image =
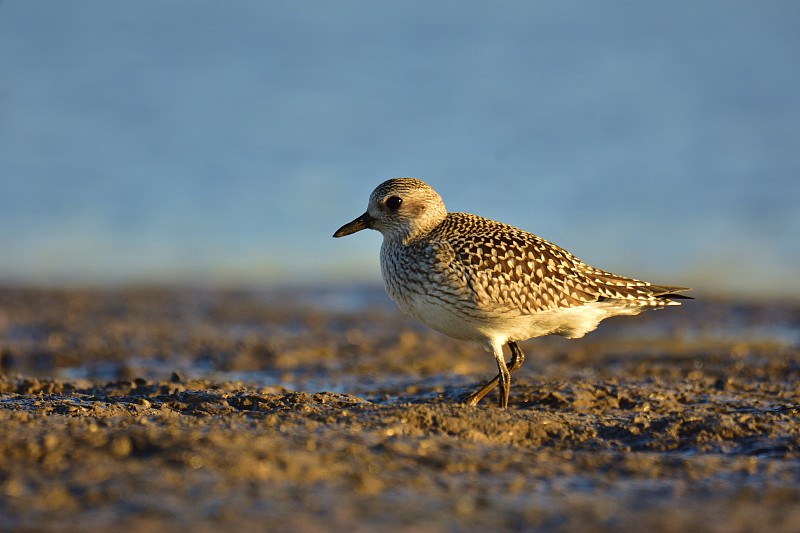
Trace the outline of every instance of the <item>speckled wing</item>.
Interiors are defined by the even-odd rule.
[[[475,305],[480,309],[491,312],[517,312],[529,314],[555,309],[574,307],[601,300],[621,300],[621,305],[662,307],[673,302],[657,296],[683,289],[679,287],[655,287],[646,282],[615,275],[587,265],[565,250],[535,235],[505,224],[473,215],[461,213],[449,213],[445,221],[428,237],[434,240],[445,239],[453,249],[453,268],[461,270]]]

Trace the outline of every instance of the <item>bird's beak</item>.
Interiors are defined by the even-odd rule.
[[[344,225],[336,231],[332,236],[336,238],[346,236],[364,229],[371,228],[374,220],[369,214],[370,213],[366,212],[354,220]]]

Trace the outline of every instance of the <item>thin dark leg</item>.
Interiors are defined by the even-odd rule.
[[[510,348],[512,355],[510,363],[509,371],[512,373],[519,369],[523,363],[525,359],[524,354],[518,346],[515,341],[510,341],[507,343]]]
[[[499,373],[494,378],[485,384],[478,390],[467,396],[462,403],[473,406],[478,404],[479,401],[499,384],[501,379],[501,374]],[[511,358],[509,366],[507,368],[509,375],[509,384],[510,382],[510,374],[514,372],[521,367],[525,358],[524,354],[514,341],[509,341],[508,345],[511,351]],[[504,395],[501,388],[501,397]]]
[[[498,375],[500,379],[498,383],[499,387],[499,408],[506,408],[508,404],[508,399],[510,391],[510,373],[504,360],[502,352],[501,350],[500,353],[495,355],[499,373]]]

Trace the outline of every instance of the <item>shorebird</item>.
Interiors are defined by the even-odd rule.
[[[371,194],[366,212],[337,230],[333,236],[341,237],[369,228],[381,232],[383,236],[380,257],[382,275],[386,290],[402,311],[438,331],[454,338],[477,341],[494,354],[499,374],[462,400],[465,404],[474,405],[499,384],[499,407],[507,408],[510,389],[510,375],[522,366],[524,355],[516,342],[551,334],[577,339],[596,329],[601,320],[618,315],[635,315],[645,310],[681,304],[673,299],[691,298],[677,293],[690,289],[684,287],[654,284],[618,275],[589,266],[565,250],[533,234],[506,224],[467,213],[448,213],[440,196],[429,185],[416,178],[395,178],[383,182]],[[510,346],[511,359],[507,365],[503,353],[503,344]]]

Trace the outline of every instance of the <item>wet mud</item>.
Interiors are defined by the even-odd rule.
[[[379,290],[360,288],[279,291],[119,290],[33,290],[0,288],[0,531],[97,531],[124,528],[133,531],[193,530],[340,531],[799,531],[800,515],[800,305],[783,302],[735,302],[705,298],[677,308],[606,321],[598,331],[580,340],[545,338],[521,343],[527,362],[513,377],[509,410],[498,410],[494,392],[473,408],[457,402],[495,372],[492,356],[471,344],[442,337],[398,313]]]

